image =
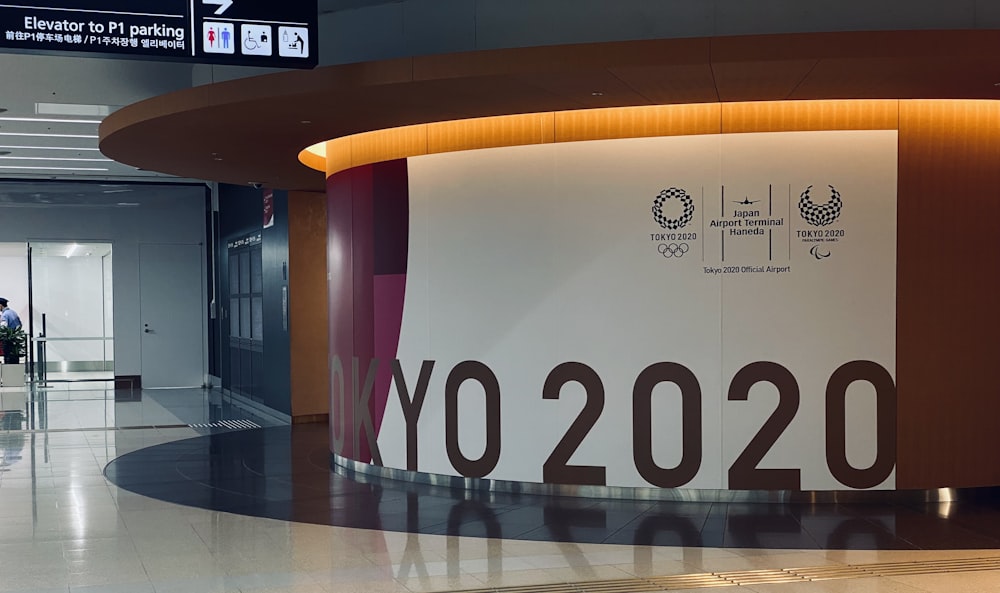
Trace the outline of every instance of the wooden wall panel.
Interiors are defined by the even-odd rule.
[[[897,327],[897,381],[899,394],[897,488],[961,487],[1000,484],[1000,465],[995,460],[1000,447],[1000,388],[994,373],[1000,359],[1000,314],[996,305],[1000,291],[1000,252],[996,227],[1000,212],[1000,103],[983,101],[901,101],[900,110],[898,210]]]
[[[555,141],[560,142],[607,139],[680,135],[717,134],[721,132],[721,106],[717,103],[666,106],[648,106],[624,108],[568,111],[555,113]]]
[[[327,263],[327,200],[325,194],[317,192],[289,192],[289,278],[289,326],[291,357],[291,415],[294,422],[302,419],[323,421],[329,413],[329,356]]]
[[[328,176],[340,171],[348,169],[354,166],[352,152],[352,146],[353,136],[349,136],[325,141],[325,165]]]
[[[896,129],[898,125],[898,100],[871,100],[855,101],[827,100],[823,101],[772,101],[722,104],[722,133],[831,130],[887,130]]]
[[[513,146],[549,143],[553,142],[553,114],[550,112],[482,118],[427,124],[427,150],[428,154],[455,151],[469,150],[505,146]]]
[[[422,124],[358,134],[350,137],[351,165],[353,167],[412,156],[427,154],[427,126]],[[328,163],[328,175],[333,174]]]

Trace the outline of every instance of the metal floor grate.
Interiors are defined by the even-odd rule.
[[[971,558],[851,565],[834,565],[814,567],[702,573],[630,579],[577,582],[527,586],[493,587],[455,591],[451,593],[634,593],[761,584],[800,583],[835,580],[972,571],[1000,570],[1000,557],[988,558]]]

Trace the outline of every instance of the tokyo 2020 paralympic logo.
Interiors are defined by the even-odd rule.
[[[693,218],[695,210],[693,199],[682,189],[671,187],[672,188],[662,190],[653,201],[652,212],[654,220],[660,227],[672,230],[677,230],[682,228],[689,224]],[[681,215],[675,218],[668,218],[664,215],[663,210],[665,203],[671,200],[679,200],[683,209]]]
[[[799,210],[802,217],[807,223],[813,226],[828,226],[837,220],[841,213],[843,205],[840,193],[831,185],[829,187],[831,192],[831,196],[827,202],[820,204],[813,203],[810,193],[813,186],[809,185],[802,193],[798,205]]]

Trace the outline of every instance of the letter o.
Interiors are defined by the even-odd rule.
[[[484,364],[477,361],[464,361],[455,366],[447,377],[445,389],[445,429],[446,451],[452,465],[459,474],[465,477],[479,478],[488,475],[496,466],[499,460],[501,448],[501,426],[500,389],[496,375]],[[460,450],[458,425],[459,421],[458,398],[460,385],[468,380],[474,380],[480,383],[484,388],[486,404],[486,446],[481,457],[474,460],[468,459]]]

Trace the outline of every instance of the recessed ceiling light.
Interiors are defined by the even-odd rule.
[[[34,157],[12,156],[3,156],[11,153],[9,152],[0,151],[0,159],[9,160],[31,160],[54,161],[100,162],[114,162],[110,159],[104,158],[90,158],[68,157]]]
[[[90,124],[98,125],[102,122],[99,120],[66,119],[46,118],[20,117],[0,117],[0,121],[36,122],[55,123],[67,123]]]
[[[99,152],[100,148],[86,147],[74,147],[52,146],[32,146],[22,145],[18,146],[12,145],[0,145],[0,149],[37,150],[56,150],[79,151],[92,151]]]
[[[58,171],[99,171],[106,172],[110,169],[104,168],[69,167],[54,167],[32,166],[14,166],[0,165],[0,169],[11,170],[9,169],[18,170],[35,170]]]
[[[56,103],[35,103],[35,113],[41,115],[52,115],[102,117],[108,115],[119,108],[116,106],[106,105],[84,104]]]
[[[300,123],[303,124],[310,124],[313,122],[310,120],[301,120]]]
[[[86,135],[64,134],[42,133],[31,133],[9,132],[0,132],[0,136],[36,137],[70,138],[78,138],[97,139],[98,135]]]
[[[590,94],[595,97],[603,96],[604,93],[600,91],[594,91]]]

